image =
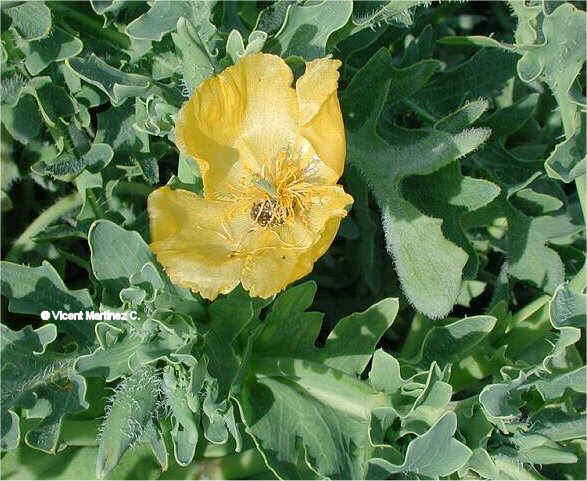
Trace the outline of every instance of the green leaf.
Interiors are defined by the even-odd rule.
[[[355,27],[352,31],[353,34],[367,28],[375,29],[380,27],[385,24],[396,23],[404,26],[408,26],[412,25],[413,21],[411,10],[420,5],[426,6],[426,0],[394,0],[389,1],[380,1],[370,2],[362,8],[360,3],[357,9],[358,11],[353,16],[353,23]]]
[[[267,35],[264,31],[255,30],[249,35],[247,47],[245,48],[241,33],[237,30],[232,30],[228,38],[226,48],[227,53],[230,57],[234,65],[241,57],[256,53],[261,51],[267,39]]]
[[[237,336],[253,318],[253,307],[251,299],[246,291],[240,285],[229,294],[221,297],[212,303],[208,308],[209,323],[208,325],[224,343],[231,344]]]
[[[307,60],[324,57],[326,53],[326,45],[331,34],[344,26],[349,19],[353,8],[352,2],[347,0],[342,0],[333,2],[325,1],[321,3],[309,5],[293,5],[288,9],[284,24],[274,39],[277,43],[280,55],[286,57],[295,55]]]
[[[466,357],[475,350],[476,346],[483,341],[492,330],[497,320],[493,317],[489,316],[473,316],[452,323],[445,326],[432,328],[427,334],[422,345],[419,356],[418,361],[422,366],[428,366],[433,361],[444,367],[448,362],[456,363]]]
[[[191,96],[197,86],[205,79],[214,73],[215,69],[211,55],[205,42],[202,38],[197,28],[187,19],[181,17],[177,23],[177,32],[172,34],[172,38],[176,48],[176,52],[181,61],[183,80],[186,89],[185,96]]]
[[[492,129],[492,137],[500,142],[505,143],[503,140],[522,129],[527,122],[535,116],[536,108],[540,98],[539,94],[531,94],[512,105],[499,109],[483,122],[483,125]]]
[[[71,58],[66,60],[66,64],[82,79],[99,88],[107,94],[111,101],[113,106],[120,106],[128,97],[132,97],[144,95],[150,87],[150,82],[148,78],[142,75],[126,73],[112,67],[92,53],[86,60],[78,57]]]
[[[485,449],[481,448],[476,448],[466,464],[459,473],[460,479],[466,479],[473,478],[473,476],[469,475],[466,470],[471,470],[483,477],[489,479],[499,479],[499,474],[495,465],[491,457]]]
[[[541,435],[525,432],[520,432],[515,434],[511,439],[512,443],[517,446],[519,458],[533,464],[546,464],[575,463],[578,458],[571,452],[563,448],[555,442]]]
[[[185,155],[180,153],[179,157],[178,172],[177,179],[178,177],[179,181],[185,184],[197,184],[202,185],[201,174],[198,166],[194,159]]]
[[[25,92],[28,82],[29,81],[18,72],[13,70],[11,71],[4,71],[1,73],[0,98],[2,103],[13,107],[17,104],[21,94]]]
[[[480,99],[473,102],[469,102],[462,107],[446,116],[435,123],[434,127],[437,129],[456,134],[473,123],[483,115],[489,107],[489,102],[485,99]]]
[[[18,449],[5,454],[2,459],[2,469],[1,474],[3,479],[13,478],[18,479],[61,479],[65,480],[80,479],[95,479],[95,464],[98,446],[71,446],[55,455],[43,453],[32,449],[22,443]],[[143,479],[153,479],[161,474],[161,468],[152,457],[150,448],[144,445],[140,445],[131,451],[132,455],[126,455],[108,477],[112,479],[128,479],[132,477]],[[22,463],[23,459],[35,459],[34,463]]]
[[[558,408],[545,408],[532,417],[529,421],[531,427],[529,433],[542,435],[554,441],[567,441],[573,439],[584,437],[585,429],[586,415],[578,413],[567,413]]]
[[[392,254],[402,286],[409,300],[420,311],[433,318],[443,317],[450,311],[459,294],[462,274],[467,258],[465,251],[445,238],[441,231],[442,220],[425,216],[401,195],[401,180],[411,175],[431,174],[475,149],[488,138],[489,131],[482,129],[470,129],[455,135],[435,130],[397,131],[402,140],[395,145],[387,142],[376,133],[376,127],[383,102],[387,97],[394,73],[389,52],[385,49],[380,49],[364,68],[357,73],[348,88],[343,103],[350,124],[349,149],[349,160],[359,168],[369,184],[381,208],[388,251]],[[379,94],[374,96],[371,89],[366,90],[361,87],[368,84]]]
[[[52,63],[64,60],[78,55],[83,50],[83,44],[79,39],[57,26],[54,26],[49,35],[41,39],[25,44],[22,51],[26,54],[25,65],[30,74],[36,76]]]
[[[418,373],[412,377],[404,388],[412,389],[411,395],[416,397],[412,405],[402,406],[403,410],[398,410],[398,414],[402,417],[402,424],[399,436],[409,433],[423,435],[448,409],[448,405],[452,396],[452,387],[448,382],[450,375],[450,365],[442,371],[434,361],[430,367],[428,373]],[[419,389],[415,389],[414,381],[419,378],[423,374],[427,374],[425,384],[420,384]],[[396,401],[399,396],[395,393]],[[392,406],[394,400],[392,395]],[[405,408],[410,406],[409,410]]]
[[[126,33],[131,37],[139,39],[146,39],[160,41],[165,34],[174,30],[180,17],[191,19],[193,14],[193,6],[195,2],[185,1],[169,1],[164,0],[154,3],[150,10],[128,24],[126,28]]]
[[[462,106],[465,102],[489,96],[503,88],[508,80],[515,76],[515,66],[518,56],[507,52],[490,49],[482,49],[465,62],[435,77],[422,89],[412,96],[410,100],[428,115],[435,119],[439,119]]]
[[[376,392],[357,377],[372,355],[377,341],[393,321],[397,308],[397,300],[387,298],[363,313],[352,315],[340,321],[329,337],[323,350],[314,346],[315,339],[319,331],[321,314],[303,311],[311,304],[316,287],[309,282],[289,289],[276,300],[262,333],[254,343],[238,401],[247,430],[275,473],[290,478],[307,478],[313,472],[321,476],[333,476],[351,479],[362,477],[367,454],[353,452],[352,446],[367,446],[369,441],[370,410],[383,401]]]
[[[587,116],[583,113],[576,117],[575,124],[578,124],[575,128],[574,132],[564,141],[556,145],[555,148],[545,162],[545,169],[549,176],[562,181],[568,183],[581,176],[585,176],[587,171],[587,158],[585,144],[584,140],[587,134]]]
[[[130,286],[129,278],[133,275],[140,272],[145,264],[154,260],[153,255],[149,248],[138,233],[127,231],[110,221],[104,220],[98,220],[89,229],[88,240],[91,251],[91,261],[94,274],[99,281],[109,290],[116,295],[122,289]]]
[[[143,322],[133,323],[124,323],[119,327],[100,321],[95,328],[100,347],[91,354],[79,357],[76,363],[77,371],[89,377],[103,377],[108,381],[115,380],[130,373],[133,368],[162,359],[169,359],[169,356],[184,347],[187,341],[161,322],[153,320],[148,320]]]
[[[120,291],[131,286],[142,286],[147,283],[152,289],[157,291],[153,306],[162,310],[171,310],[201,318],[204,314],[201,300],[193,296],[189,290],[172,284],[168,277],[156,266],[154,257],[148,246],[137,232],[128,231],[108,220],[100,220],[93,223],[88,234],[88,240],[91,251],[91,261],[95,276],[107,290],[110,297],[106,300],[111,300],[117,297]]]
[[[584,33],[587,26],[587,17],[585,11],[577,9],[570,3],[561,3],[551,15],[545,15],[542,23],[543,43],[533,45],[518,45],[525,52],[517,65],[518,74],[523,81],[530,82],[539,77],[547,83],[552,91],[560,108],[563,124],[568,138],[573,133],[568,129],[574,123],[577,106],[571,99],[570,92],[572,86],[587,58],[584,47]]]
[[[48,163],[42,160],[34,164],[31,168],[33,171],[41,175],[50,175],[59,180],[70,181],[74,178],[86,168],[91,172],[96,173],[106,166],[113,158],[114,152],[108,144],[98,143],[94,143],[87,152],[80,156],[65,151],[50,163]]]
[[[115,153],[115,159],[127,163],[130,155],[136,155],[149,151],[149,138],[147,134],[134,128],[136,107],[130,102],[126,102],[122,105],[117,107],[112,107],[105,111],[98,114],[98,133],[97,131],[95,142],[105,143],[111,146]]]
[[[171,411],[174,417],[174,424],[172,432],[172,437],[176,462],[182,466],[187,466],[192,462],[197,445],[199,432],[200,418],[199,408],[195,414],[189,406],[195,406],[199,407],[199,401],[175,375],[173,368],[169,366],[164,369],[162,387],[166,404]]]
[[[152,95],[144,102],[137,97],[135,106],[136,112],[136,128],[150,135],[162,136],[170,134],[174,126],[173,119],[178,112],[178,108],[169,104],[166,100],[158,96]]]
[[[92,8],[97,14],[102,15],[111,10],[112,10],[116,3],[116,0],[90,0]]]
[[[375,304],[364,312],[352,314],[339,321],[328,337],[323,348],[318,349],[313,346],[320,329],[322,314],[315,312],[304,312],[312,303],[316,288],[314,283],[308,282],[292,288],[278,298],[266,320],[267,325],[254,345],[254,355],[260,357],[283,356],[284,345],[292,355],[322,363],[353,376],[359,376],[373,354],[377,342],[393,321],[398,311],[398,303],[396,299],[385,299]],[[353,339],[352,345],[346,347],[349,338]],[[369,325],[368,329],[361,329],[362,324]]]
[[[65,418],[73,413],[86,410],[89,406],[85,399],[87,387],[85,379],[81,376],[70,372],[62,377],[56,376],[52,379],[47,379],[50,389],[44,390],[41,386],[38,393],[39,399],[37,405],[28,411],[28,416],[32,418],[44,417],[42,421],[34,428],[28,431],[25,437],[26,443],[31,447],[54,454],[58,448],[58,443],[62,424]]]
[[[567,282],[558,286],[550,303],[550,318],[554,327],[559,329],[565,326],[571,326],[579,328],[586,327],[587,317],[586,311],[587,301],[587,296],[573,291]]]
[[[11,25],[25,41],[30,41],[39,39],[48,35],[51,30],[52,23],[51,12],[43,1],[33,1],[10,7],[3,11],[12,21]]]
[[[378,292],[381,285],[381,258],[377,235],[378,233],[378,219],[375,213],[370,210],[369,203],[369,190],[367,185],[353,166],[347,166],[345,174],[345,184],[354,198],[352,214],[354,220],[359,231],[357,239],[351,242],[351,251],[354,255],[353,259],[357,269],[363,277],[366,283],[372,291]],[[345,227],[343,223],[341,229]]]
[[[405,475],[432,478],[436,478],[440,476],[447,476],[462,467],[467,461],[472,453],[468,447],[458,441],[453,437],[457,427],[457,416],[451,412],[442,417],[428,432],[409,443],[403,465],[395,465],[384,459],[376,458],[369,460],[369,471],[366,479],[387,479],[397,472]]]
[[[566,389],[571,389],[576,392],[584,393],[587,392],[586,384],[587,382],[587,368],[583,366],[578,369],[560,374],[551,375],[536,382],[536,387],[544,399],[548,400],[560,398],[564,394]]]
[[[1,334],[2,374],[2,448],[13,449],[19,439],[18,418],[13,409],[20,407],[25,408],[23,415],[29,418],[41,418],[41,421],[26,433],[25,438],[26,443],[33,448],[54,454],[57,450],[63,420],[67,415],[87,409],[90,405],[85,401],[86,381],[73,371],[74,358],[48,353],[45,348],[57,338],[57,330],[55,324],[48,324],[34,331],[28,326],[20,331],[13,331],[0,324]]]
[[[54,86],[50,77],[35,77],[29,84],[31,91],[36,99],[42,116],[47,124],[51,127],[56,127],[56,123],[60,120],[65,119],[72,116],[77,110],[73,100],[65,88],[58,86]]]
[[[513,47],[498,41],[493,38],[480,35],[473,35],[469,36],[448,36],[438,39],[438,43],[453,46],[474,46],[483,48],[488,47],[507,49],[513,49]]]
[[[209,360],[208,369],[209,373],[217,382],[215,399],[220,403],[227,399],[233,383],[238,372],[239,364],[235,351],[231,345],[239,333],[253,318],[253,305],[250,297],[242,287],[238,287],[229,294],[218,299],[209,306],[208,311],[210,322],[204,335],[206,340],[205,350]]]
[[[438,60],[427,59],[418,62],[404,68],[398,69],[392,66],[388,66],[391,70],[392,82],[390,83],[387,98],[388,102],[396,103],[400,102],[404,99],[416,93],[425,87],[434,74],[441,69],[442,65]]]
[[[528,377],[520,370],[518,378],[508,383],[502,383],[489,385],[484,387],[479,396],[479,401],[487,414],[493,418],[498,418],[510,420],[516,417],[523,402],[521,396],[522,392],[528,388],[526,384]]]
[[[108,407],[101,433],[96,465],[96,478],[103,479],[117,465],[125,452],[134,445],[142,440],[150,442],[155,452],[163,441],[158,441],[160,434],[154,424],[154,413],[161,380],[159,376],[153,368],[147,367],[137,371],[122,381],[117,387]],[[166,470],[166,457],[161,467]],[[154,435],[155,439],[150,438]]]
[[[376,392],[352,377],[328,368],[310,364],[306,361],[284,357],[277,364],[270,359],[256,362],[254,366],[254,376],[247,381],[239,398],[241,412],[249,434],[253,436],[258,448],[266,458],[270,467],[280,476],[290,478],[307,478],[311,470],[315,470],[321,476],[334,476],[346,479],[361,479],[364,460],[350,452],[351,446],[368,446],[369,410],[376,404]]]
[[[54,324],[48,324],[34,331],[29,325],[20,331],[15,332],[0,324],[2,333],[1,342],[1,352],[5,357],[9,354],[10,358],[4,357],[5,361],[2,367],[2,373],[4,377],[2,403],[0,412],[2,424],[0,444],[3,451],[14,449],[18,446],[20,438],[19,417],[12,409],[21,405],[32,407],[35,401],[34,395],[28,394],[26,381],[30,382],[36,373],[33,369],[43,362],[37,360],[44,351],[47,345],[54,341],[57,335],[57,331]],[[8,373],[12,363],[14,363],[15,372]],[[26,367],[33,368],[27,377]],[[25,385],[21,384],[24,379]]]
[[[93,302],[87,289],[73,291],[69,290],[53,266],[48,261],[44,261],[40,267],[27,267],[9,262],[2,262],[2,294],[8,298],[9,303],[8,307],[11,312],[40,316],[42,311],[50,311],[79,312],[93,309]],[[59,331],[70,334],[83,349],[94,345],[94,323],[90,321],[68,320],[56,320]]]
[[[463,218],[469,213],[479,209],[488,204],[498,196],[500,189],[496,184],[485,180],[462,176],[460,162],[456,161],[428,175],[410,176],[403,181],[403,191],[405,198],[421,211],[435,218],[442,219],[442,232],[447,239],[465,250],[469,257],[463,269],[463,279],[474,279],[477,274],[479,263],[478,255],[466,234],[462,224]]]
[[[3,106],[2,119],[2,123],[13,138],[21,143],[26,144],[31,140],[37,137],[41,131],[42,121],[38,107],[33,96],[28,94],[20,96],[17,104],[13,107],[9,105]]]
[[[270,35],[276,34],[282,27],[291,5],[295,3],[295,0],[281,0],[265,7],[259,14],[256,21],[255,30],[263,31]]]
[[[471,159],[480,166],[488,169],[492,177],[502,189],[500,196],[490,204],[468,215],[464,223],[471,227],[475,225],[489,226],[495,218],[507,218],[506,248],[508,253],[507,262],[508,269],[507,274],[519,280],[530,281],[545,292],[553,293],[556,288],[564,279],[564,268],[561,260],[557,253],[547,245],[548,238],[543,232],[544,217],[529,217],[514,207],[507,199],[504,193],[509,191],[510,196],[520,190],[530,183],[539,173],[535,172],[525,181],[515,184],[521,178],[525,177],[524,172],[528,167],[516,160],[509,154],[494,144],[490,144],[481,151],[472,154]],[[512,162],[516,162],[516,169],[511,168]]]

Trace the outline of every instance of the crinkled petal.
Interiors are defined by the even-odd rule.
[[[175,129],[176,141],[182,150],[197,160],[201,169],[206,197],[219,192],[226,192],[228,184],[240,182],[244,171],[237,144],[246,142],[257,160],[269,159],[281,148],[294,141],[297,134],[298,118],[297,97],[292,87],[293,75],[286,63],[278,56],[260,53],[245,57],[235,65],[227,68],[223,72],[204,81],[180,111]]]
[[[322,58],[306,63],[306,72],[297,80],[296,89],[300,113],[300,125],[299,132],[310,142],[321,159],[340,176],[343,172],[346,153],[346,144],[344,126],[340,106],[337,95],[340,61],[327,58]]]
[[[302,215],[297,215],[292,222],[283,225],[277,232],[282,243],[298,248],[312,246],[320,239],[325,228],[326,223],[333,217],[343,218],[346,214],[346,208],[353,203],[352,197],[344,192],[343,188],[338,185],[333,186],[324,186],[316,189],[316,193],[311,198]]]
[[[286,288],[290,284],[310,273],[316,260],[324,254],[334,240],[340,224],[341,217],[332,217],[327,223],[318,241],[308,249],[300,250],[284,248],[277,248],[265,251],[263,255],[249,258],[242,275],[242,283],[244,288],[248,290],[251,296],[267,298]]]
[[[232,218],[228,215],[230,206],[228,202],[208,201],[191,192],[163,187],[153,192],[149,197],[148,202],[151,230],[151,248],[173,282],[198,292],[205,298],[214,299],[220,293],[228,293],[239,283],[245,260],[243,256],[235,254],[236,242],[244,237],[251,224],[246,219]]]

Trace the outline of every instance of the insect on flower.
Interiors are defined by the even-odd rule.
[[[163,186],[150,194],[148,204],[151,225],[152,249],[172,280],[199,293],[206,298],[213,299],[220,293],[228,293],[240,283],[254,296],[269,297],[310,272],[314,263],[330,246],[352,199],[337,182],[343,171],[346,151],[344,129],[337,93],[339,61],[327,58],[307,62],[305,71],[292,88],[293,74],[281,57],[260,53],[245,57],[235,65],[202,83],[179,113],[175,131],[177,146],[195,159],[203,176],[204,196]]]

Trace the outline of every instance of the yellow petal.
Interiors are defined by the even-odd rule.
[[[148,201],[148,208],[151,226],[151,248],[173,282],[198,292],[205,298],[214,299],[220,293],[228,293],[239,284],[245,258],[234,253],[237,237],[244,235],[250,225],[246,220],[237,219],[224,225],[230,205],[225,202],[205,200],[193,193],[181,190],[172,190],[168,187],[163,187],[150,194]],[[225,230],[229,230],[233,241]]]
[[[336,185],[334,186],[324,186],[316,188],[316,192],[312,197],[302,214],[298,215],[289,223],[285,224],[278,229],[276,231],[282,243],[297,248],[304,247],[308,248],[316,243],[320,238],[325,228],[326,223],[333,217],[343,218],[346,214],[346,208],[353,203],[352,197],[344,192],[341,186]]]
[[[242,275],[242,286],[249,291],[250,295],[265,298],[271,297],[292,283],[311,272],[315,261],[325,253],[334,239],[342,218],[334,217],[327,222],[318,242],[308,249],[302,250],[279,248],[265,251],[263,255],[249,258]]]
[[[327,58],[322,58],[306,63],[306,71],[297,81],[296,88],[300,113],[300,134],[310,142],[321,159],[340,176],[343,172],[346,153],[346,144],[344,126],[340,106],[337,95],[340,61]]]
[[[201,168],[206,198],[216,192],[225,192],[229,183],[239,183],[244,171],[238,145],[246,142],[256,158],[263,160],[274,155],[277,151],[295,140],[298,122],[297,96],[291,86],[293,79],[292,71],[279,56],[259,53],[245,57],[235,65],[204,81],[179,112],[175,133],[179,148],[197,160]]]

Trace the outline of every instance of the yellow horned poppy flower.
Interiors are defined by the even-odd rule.
[[[179,113],[175,131],[176,141],[182,151],[196,159],[202,175],[204,190],[203,197],[187,191],[162,187],[151,193],[148,203],[151,225],[152,249],[172,280],[199,293],[206,298],[213,299],[220,293],[228,293],[240,283],[254,296],[270,297],[312,270],[313,264],[329,247],[352,199],[336,182],[342,174],[345,158],[345,135],[337,93],[339,61],[326,58],[307,62],[305,72],[292,87],[293,75],[286,63],[278,56],[260,53],[246,57],[220,74],[203,82]]]

